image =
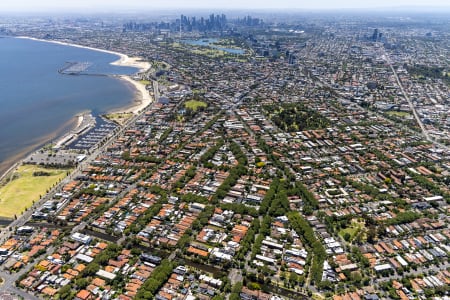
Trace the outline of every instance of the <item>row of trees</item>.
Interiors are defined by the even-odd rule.
[[[259,227],[259,233],[255,240],[254,244],[252,248],[251,259],[254,260],[256,256],[256,255],[261,253],[262,243],[265,237],[270,235],[271,223],[272,219],[270,216],[266,215],[262,220]]]
[[[191,166],[186,172],[178,181],[173,184],[173,188],[178,189],[182,189],[196,174],[196,168],[195,166]]]
[[[240,246],[240,248],[237,254],[236,259],[238,261],[245,261],[245,256],[250,250],[252,246],[255,241],[256,233],[258,233],[260,225],[259,219],[255,218],[252,222],[252,223],[245,236],[242,240]]]
[[[305,185],[299,182],[296,182],[294,188],[290,190],[290,194],[296,195],[300,197],[302,199],[303,203],[303,211],[306,215],[310,215],[313,211],[318,209],[319,207],[319,203],[317,199],[315,198],[313,193],[309,191]]]
[[[271,201],[270,207],[268,211],[268,214],[273,217],[276,217],[286,215],[290,208],[289,207],[289,201],[287,195],[287,187],[288,183],[287,181],[282,179],[283,180],[276,180],[275,182],[276,186],[276,191]]]
[[[239,145],[234,142],[230,142],[230,149],[238,162],[238,165],[231,169],[228,176],[218,188],[213,198],[213,201],[216,202],[220,199],[223,199],[234,185],[235,185],[241,176],[247,174],[247,167],[246,169],[247,161],[247,157],[242,151]]]
[[[394,218],[387,220],[387,224],[390,225],[396,225],[408,223],[412,222],[416,220],[421,217],[421,214],[411,211],[404,211],[406,212],[401,212],[397,214]]]
[[[259,210],[261,214],[269,214],[270,216],[275,217],[286,215],[289,210],[290,210],[288,196],[289,190],[288,192],[289,184],[288,180],[275,178],[272,182],[269,189],[266,194],[261,203]]]
[[[257,217],[260,215],[259,214],[258,210],[254,207],[250,206],[240,203],[220,203],[220,208],[224,210],[231,210],[238,214],[243,215],[249,215],[253,217]]]
[[[174,266],[173,262],[169,261],[170,260],[164,259],[158,267],[156,267],[148,279],[144,283],[142,287],[141,287],[136,295],[135,299],[154,299],[154,296],[164,283],[167,281],[173,270]]]
[[[316,237],[312,228],[306,220],[297,212],[288,212],[288,218],[292,227],[303,240],[304,240],[305,244],[309,246],[313,253],[313,257],[310,272],[311,270],[311,278],[313,283],[319,284],[322,279],[323,268],[323,264],[326,258],[326,252],[322,244]]]
[[[209,148],[201,157],[199,161],[206,167],[209,168],[213,168],[214,166],[210,161],[214,156],[217,151],[224,145],[224,143],[223,139],[220,139],[217,143],[217,144]]]
[[[279,183],[279,179],[278,178],[274,178],[272,182],[269,189],[266,193],[260,205],[259,211],[261,215],[265,215],[271,207],[272,201],[275,198],[276,192],[278,188]]]
[[[173,129],[174,128],[170,127],[166,129],[160,137],[159,141],[160,143],[167,139],[167,138],[170,134],[171,132],[172,134]]]

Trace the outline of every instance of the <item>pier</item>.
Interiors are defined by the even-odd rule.
[[[81,75],[85,74],[87,75],[86,71],[92,64],[89,62],[66,62],[66,63],[62,68],[58,70],[58,73],[66,75]]]
[[[66,62],[64,66],[62,68],[58,69],[58,73],[64,75],[74,75],[95,76],[104,76],[117,77],[121,75],[113,74],[93,73],[87,71],[92,66],[92,62]]]

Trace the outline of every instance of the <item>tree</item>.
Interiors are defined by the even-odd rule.
[[[372,226],[369,226],[367,233],[367,242],[372,243],[374,243],[375,239],[377,235],[377,231],[376,226],[370,225]]]
[[[312,228],[306,220],[297,212],[291,212],[287,214],[292,227],[303,240],[308,247],[312,248],[313,255],[313,259],[311,267],[311,275],[312,281],[317,284],[321,282],[323,269],[323,264],[326,258],[326,252],[322,244],[315,236],[314,232]]]
[[[350,233],[346,232],[345,232],[343,236],[344,240],[348,242],[350,241],[351,237]]]
[[[136,299],[153,299],[153,296],[158,290],[167,280],[172,272],[174,266],[172,262],[166,259],[161,262],[161,263],[144,283],[143,285],[136,295]]]
[[[247,285],[249,289],[254,290],[260,290],[261,288],[260,284],[259,284],[255,282],[252,282]]]
[[[94,262],[93,262],[88,265],[87,266],[82,272],[83,277],[94,276],[100,269],[100,265],[98,263]]]
[[[87,287],[89,283],[88,279],[86,278],[80,278],[76,280],[75,283],[78,288],[79,289],[83,289]]]
[[[299,276],[294,272],[291,272],[289,278],[289,282],[290,280],[291,285],[296,285],[294,284],[298,283]]]
[[[58,293],[60,297],[60,299],[70,299],[71,291],[71,285],[69,284],[62,287],[61,288]]]

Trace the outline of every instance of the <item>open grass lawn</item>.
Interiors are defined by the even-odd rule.
[[[110,114],[106,114],[105,117],[110,120],[115,122],[121,125],[125,124],[127,120],[131,118],[133,115],[133,113],[112,113]]]
[[[339,233],[340,236],[344,237],[346,233],[350,234],[351,238],[352,239],[356,234],[358,230],[358,227],[354,226],[352,226],[341,230]]]
[[[140,83],[144,85],[149,85],[151,82],[147,80],[141,80]]]
[[[191,109],[191,110],[195,111],[199,108],[202,107],[206,108],[207,107],[207,103],[200,101],[195,100],[192,100],[185,102],[185,106],[187,109]]]
[[[359,234],[364,234],[365,228],[364,222],[361,222],[355,219],[354,218],[351,222],[350,226],[339,231],[339,235],[343,238],[345,239],[345,236],[347,232],[350,236],[349,242],[350,241],[351,241]]]
[[[211,57],[222,57],[227,55],[227,52],[221,50],[209,48],[202,49],[202,48],[200,49],[195,49],[191,50],[192,53],[206,56]]]
[[[400,117],[408,117],[412,115],[408,112],[398,111],[389,111],[385,113],[389,114],[388,115]]]
[[[64,178],[71,169],[60,169],[46,168],[41,166],[29,165],[22,165],[11,175],[4,179],[5,184],[0,187],[0,216],[11,218],[15,215],[20,215],[24,210],[32,205],[33,201],[39,200],[39,196],[43,196],[46,192],[50,188],[59,181]],[[44,172],[50,174],[47,176],[33,176],[33,172]],[[11,177],[15,179],[10,180]]]

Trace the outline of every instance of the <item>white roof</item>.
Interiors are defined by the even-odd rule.
[[[89,263],[93,261],[93,258],[87,255],[79,253],[79,254],[76,255],[75,258],[82,261]]]
[[[97,275],[104,278],[111,280],[113,280],[116,276],[117,275],[103,270],[99,270],[96,274]]]
[[[375,271],[381,271],[390,269],[393,267],[389,264],[381,264],[383,265],[378,265],[374,267]]]

